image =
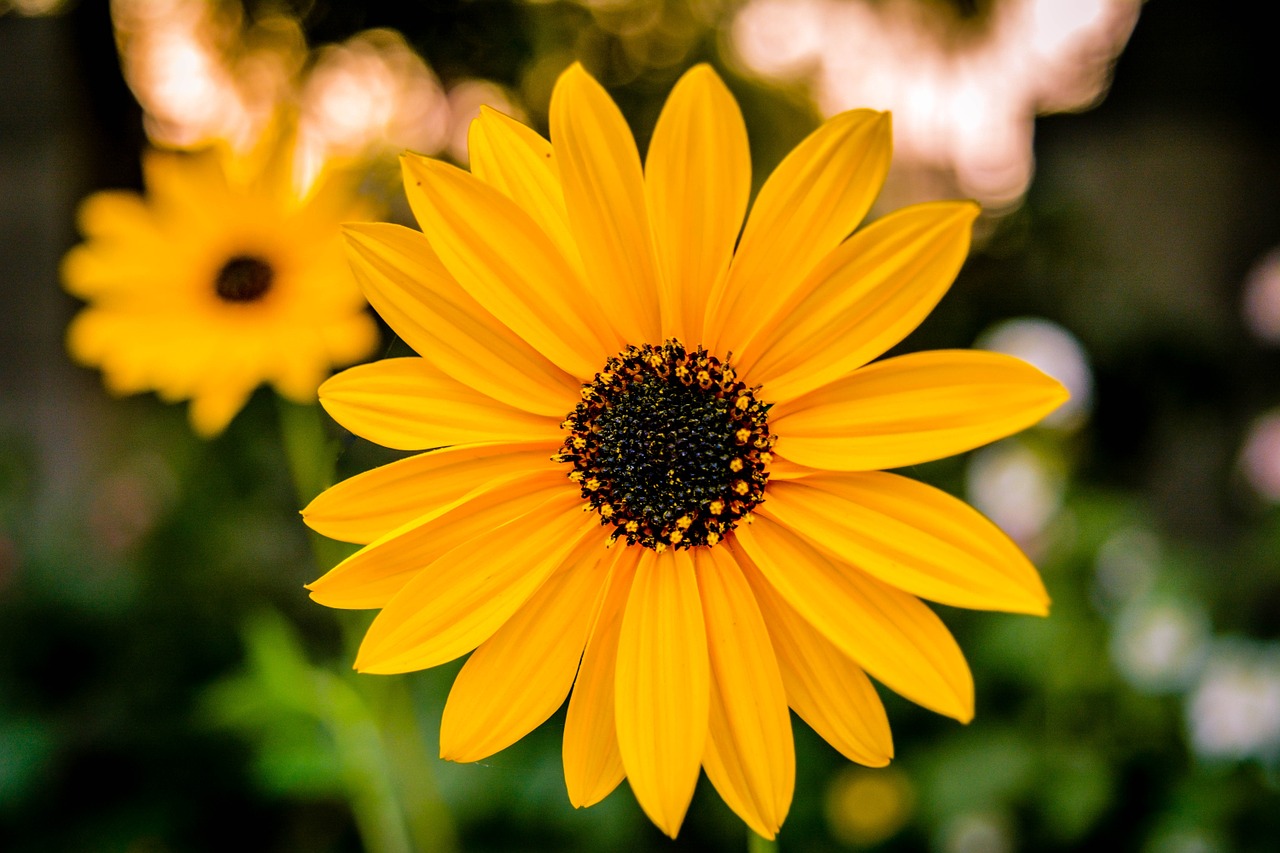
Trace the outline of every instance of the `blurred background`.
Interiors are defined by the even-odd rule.
[[[119,400],[65,356],[64,329],[79,305],[59,288],[58,261],[74,242],[77,201],[98,188],[140,189],[143,147],[248,146],[281,103],[298,110],[303,165],[342,155],[364,164],[367,190],[407,222],[394,155],[407,148],[466,164],[466,126],[483,103],[544,129],[552,83],[577,58],[609,88],[628,116],[643,150],[670,85],[694,62],[711,61],[740,100],[751,137],[756,183],[825,116],[859,105],[894,111],[895,165],[878,211],[928,199],[970,197],[984,204],[974,251],[949,296],[900,350],[977,346],[1021,355],[1069,385],[1073,400],[1041,426],[1005,442],[908,472],[967,498],[1020,542],[1041,569],[1055,604],[1048,620],[938,608],[974,666],[978,717],[963,727],[884,692],[899,756],[887,770],[853,767],[797,720],[798,785],[779,849],[1001,853],[1095,849],[1182,853],[1277,850],[1280,828],[1280,143],[1274,37],[1259,5],[1156,0],[640,0],[418,2],[319,0],[0,0],[0,849],[7,851],[746,850],[747,832],[703,779],[678,842],[668,842],[642,815],[625,785],[599,806],[575,812],[564,793],[559,753],[562,713],[515,746],[476,766],[437,760],[434,733],[457,664],[393,679],[350,674],[350,640],[367,622],[311,604],[302,588],[335,554],[308,540],[280,434],[281,410],[263,389],[217,440],[195,439],[182,408],[147,395]],[[340,477],[395,458],[328,425]]]

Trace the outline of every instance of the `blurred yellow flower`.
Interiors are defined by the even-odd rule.
[[[746,129],[735,101],[711,68],[697,66],[676,85],[657,123],[644,169],[626,122],[601,86],[576,64],[560,77],[550,105],[551,142],[501,114],[486,110],[471,128],[471,173],[412,154],[402,159],[407,195],[423,233],[388,224],[349,227],[349,257],[371,304],[422,357],[387,360],[341,372],[320,388],[321,404],[353,432],[388,447],[428,451],[338,483],[304,510],[315,531],[366,546],[309,586],[315,601],[338,608],[380,608],[356,659],[364,672],[395,673],[435,666],[470,652],[443,711],[440,754],[451,760],[477,761],[514,742],[552,715],[572,689],[563,736],[568,797],[578,807],[598,802],[626,777],[645,812],[667,835],[677,835],[702,767],[725,800],[757,834],[773,837],[789,809],[796,771],[788,705],[845,756],[864,765],[886,765],[893,751],[885,710],[864,671],[910,699],[963,721],[973,714],[972,676],[951,634],[917,596],[956,606],[1044,614],[1049,601],[1035,569],[1011,541],[969,506],[929,486],[878,469],[906,466],[964,451],[1028,427],[1066,399],[1063,387],[1023,361],[990,352],[931,351],[869,363],[910,333],[947,290],[967,254],[975,204],[929,203],[896,212],[853,234],[882,185],[891,152],[889,116],[863,109],[834,117],[798,146],[764,184],[743,229],[751,180]]]
[[[377,345],[377,328],[342,256],[341,223],[377,214],[355,195],[356,175],[337,168],[326,169],[305,193],[296,190],[293,180],[292,135],[272,132],[249,155],[237,156],[224,146],[193,153],[148,151],[143,162],[147,197],[124,191],[99,192],[84,200],[78,217],[85,240],[66,255],[62,269],[65,289],[89,303],[68,327],[68,349],[79,363],[100,368],[108,389],[121,395],[153,390],[168,401],[190,400],[190,420],[197,434],[211,436],[221,432],[259,384],[269,382],[285,397],[303,403],[316,400],[316,389],[333,367],[366,358]]]

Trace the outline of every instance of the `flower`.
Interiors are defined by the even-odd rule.
[[[78,215],[86,241],[66,254],[62,271],[66,290],[90,303],[69,325],[68,348],[77,362],[101,368],[107,388],[120,395],[156,390],[167,401],[191,399],[190,420],[196,432],[207,437],[221,432],[259,384],[269,381],[286,398],[305,403],[315,401],[317,387],[335,365],[349,364],[369,355],[377,344],[377,327],[342,256],[341,223],[354,218],[372,218],[374,212],[355,195],[355,173],[332,167],[325,169],[305,194],[293,186],[292,134],[272,131],[249,155],[236,156],[224,145],[193,153],[149,151],[143,161],[147,198],[125,191],[98,192],[85,200]]]
[[[789,707],[856,763],[884,766],[894,752],[885,712],[865,672],[921,705],[967,722],[973,711],[972,677],[952,635],[918,597],[964,607],[1044,614],[1048,599],[1036,571],[1011,541],[970,507],[931,486],[879,471],[959,453],[1029,426],[1065,400],[1064,388],[1022,360],[990,352],[927,351],[869,363],[913,329],[946,291],[966,256],[975,204],[925,203],[885,217],[852,235],[884,180],[891,149],[889,116],[863,109],[834,117],[798,146],[764,184],[745,224],[750,162],[744,124],[733,97],[708,66],[695,67],[676,85],[656,126],[644,170],[625,120],[600,85],[576,64],[559,78],[551,102],[551,142],[501,114],[486,110],[471,128],[471,172],[411,154],[402,159],[407,196],[423,232],[381,224],[348,227],[349,257],[371,304],[421,356],[352,367],[321,386],[321,405],[353,432],[390,448],[431,450],[358,475],[321,494],[303,513],[316,532],[365,546],[309,586],[314,600],[338,608],[379,608],[355,661],[361,672],[395,673],[435,666],[473,651],[453,685],[441,724],[441,757],[472,762],[506,747],[552,715],[572,689],[564,730],[565,784],[575,807],[598,802],[626,777],[648,817],[673,838],[683,821],[700,769],[753,831],[772,838],[789,810],[795,771]]]

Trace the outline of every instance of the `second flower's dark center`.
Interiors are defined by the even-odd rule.
[[[659,346],[632,347],[612,358],[582,391],[582,401],[561,426],[569,432],[558,459],[573,465],[569,476],[580,486],[582,495],[601,516],[601,524],[614,526],[613,536],[660,551],[670,546],[714,545],[762,500],[773,443],[766,417],[769,406],[757,400],[753,391],[737,380],[733,367],[700,348],[692,352],[674,340]]]
[[[215,292],[222,300],[230,302],[253,302],[263,297],[270,288],[274,279],[274,270],[265,260],[259,257],[247,255],[240,255],[232,258],[222,267],[215,279]]]

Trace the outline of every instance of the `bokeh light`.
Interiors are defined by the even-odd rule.
[[[1257,759],[1269,762],[1274,760],[1280,750],[1280,646],[1226,638],[1215,643],[1199,683],[1187,698],[1187,721],[1191,744],[1196,753],[1205,759]]]
[[[977,451],[969,459],[967,482],[967,496],[969,501],[993,521],[1012,538],[1034,555],[1040,547],[1042,536],[1063,505],[1066,486],[1065,473],[1040,452],[1018,439],[1009,439]]]
[[[1246,324],[1259,339],[1272,344],[1280,344],[1280,249],[1273,249],[1257,261],[1250,270],[1245,281],[1243,296],[1243,311]]]
[[[956,817],[944,827],[938,847],[945,853],[1011,853],[1015,848],[1015,839],[1008,818],[1001,815],[982,812],[969,812]]]
[[[1141,598],[1153,589],[1160,571],[1162,552],[1160,539],[1154,531],[1141,527],[1123,527],[1106,538],[1097,551],[1095,563],[1096,594],[1103,609],[1112,610]]]
[[[836,775],[828,787],[825,799],[825,813],[829,830],[833,836],[847,844],[858,846],[872,846],[889,839],[903,828],[912,816],[915,804],[915,793],[909,778],[895,768],[873,770],[848,769]]]
[[[863,106],[893,111],[896,163],[887,192],[895,204],[959,193],[997,210],[1016,205],[1031,180],[1033,124],[1036,115],[1088,108],[1104,94],[1114,58],[1123,47],[1137,19],[1140,0],[1016,0],[963,6],[971,11],[966,17],[949,5],[897,0],[870,2],[866,0],[749,0],[736,16],[729,32],[729,50],[745,71],[769,80],[804,82],[824,116]]]
[[[1260,496],[1271,502],[1280,502],[1280,409],[1274,409],[1257,417],[1249,427],[1240,457],[1240,467],[1247,481]]]
[[[296,21],[281,15],[247,24],[241,5],[223,0],[112,0],[111,9],[124,76],[144,110],[144,121],[148,135],[157,145],[190,149],[223,139],[242,149],[250,147],[282,103],[305,56],[304,38]]]
[[[22,16],[32,17],[57,14],[65,8],[70,0],[0,0],[0,16],[10,11]]]
[[[400,34],[383,28],[360,33],[343,43],[318,49],[315,62],[301,87],[300,145],[309,164],[321,163],[330,156],[371,157],[394,155],[406,149],[433,155],[444,148],[448,138],[450,108],[441,84],[426,62],[411,49]]]
[[[1111,641],[1112,660],[1124,678],[1138,690],[1150,693],[1173,693],[1186,688],[1201,669],[1207,652],[1210,627],[1207,616],[1195,602],[1176,600],[1140,601],[1126,608],[1119,616]]]
[[[461,162],[466,163],[466,128],[484,103],[522,119],[524,112],[510,91],[489,80],[459,80],[447,91],[431,68],[398,31],[382,28],[361,31],[341,43],[308,50],[299,20],[279,12],[249,20],[239,4],[225,0],[113,0],[112,11],[125,76],[143,108],[148,135],[157,145],[193,149],[219,140],[241,149],[250,149],[271,121],[296,115],[298,141],[294,175],[300,187],[306,187],[331,160],[390,160],[406,149],[431,156],[445,151]]]

